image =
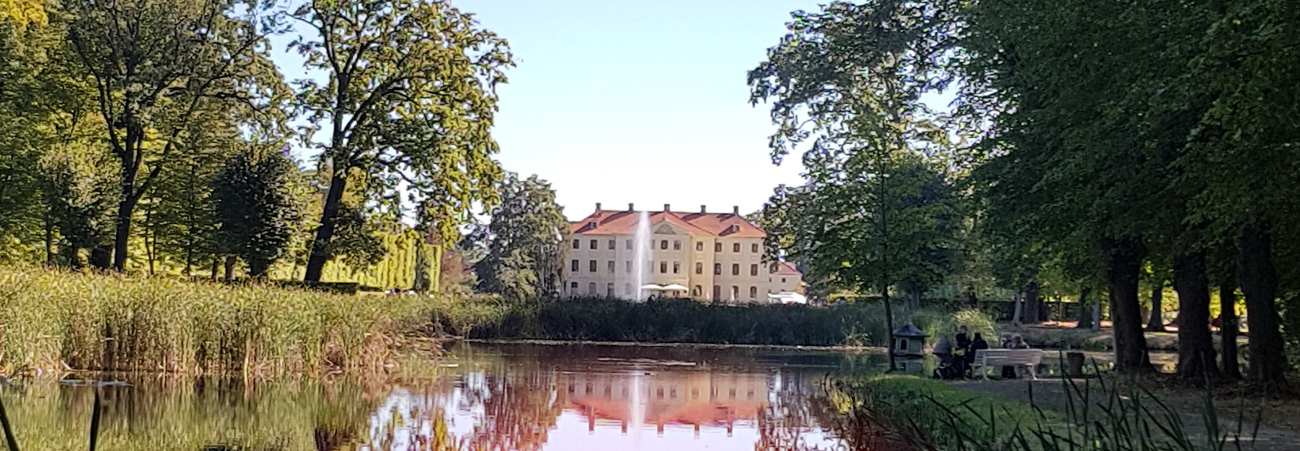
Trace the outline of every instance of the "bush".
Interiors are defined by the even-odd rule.
[[[430,298],[414,296],[350,296],[249,284],[234,286],[160,278],[132,278],[56,271],[0,268],[0,366],[6,374],[35,369],[63,370],[64,365],[80,370],[203,373],[243,371],[247,373],[274,374],[379,368],[406,334],[427,329]]]
[[[935,342],[941,337],[946,337],[951,342],[954,338],[960,325],[966,325],[971,334],[980,333],[991,343],[995,343],[999,336],[994,318],[979,310],[971,309],[952,311],[936,308],[924,308],[913,315],[912,323],[928,335],[931,342]]]
[[[436,323],[445,332],[475,338],[485,338],[698,343],[776,345],[839,346],[851,343],[883,345],[887,336],[881,311],[876,305],[854,305],[830,308],[795,305],[752,304],[735,306],[703,303],[684,299],[663,299],[640,303],[601,298],[555,299],[537,303],[506,304],[488,299],[452,301],[438,305]]]

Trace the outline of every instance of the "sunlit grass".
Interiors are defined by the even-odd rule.
[[[418,296],[353,296],[253,285],[232,286],[167,279],[149,279],[31,269],[0,267],[0,369],[6,374],[75,370],[272,375],[302,372],[316,373],[346,370],[378,370],[389,363],[393,351],[409,332],[422,332],[429,319],[430,298]]]

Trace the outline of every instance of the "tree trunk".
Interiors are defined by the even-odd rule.
[[[1265,225],[1253,224],[1243,230],[1239,243],[1239,279],[1247,310],[1249,333],[1248,376],[1251,381],[1272,384],[1281,382],[1287,365],[1280,328],[1280,320],[1276,305],[1277,277],[1271,261],[1271,237]]]
[[[1080,288],[1079,303],[1079,313],[1078,322],[1076,329],[1092,328],[1092,310],[1087,300],[1091,290],[1087,285]]]
[[[1178,376],[1197,384],[1216,378],[1218,374],[1212,336],[1209,329],[1209,314],[1210,300],[1209,285],[1206,272],[1204,251],[1182,252],[1173,258],[1174,276],[1173,284],[1178,295],[1180,318],[1178,325],[1178,336],[1179,340],[1177,372]]]
[[[1017,327],[1021,324],[1022,308],[1022,300],[1023,294],[1019,291],[1017,291],[1013,299],[1013,312],[1011,320],[1012,325]]]
[[[894,371],[896,367],[895,364],[895,342],[894,331],[890,297],[888,284],[882,289],[883,297],[884,313],[886,324],[888,339],[887,347],[889,362],[889,371]]]
[[[1156,332],[1166,332],[1165,324],[1163,318],[1163,294],[1165,282],[1163,278],[1158,277],[1153,282],[1154,284],[1151,295],[1151,306],[1149,318],[1145,331]],[[1181,312],[1182,296],[1180,292],[1179,297]]]
[[[233,255],[229,255],[225,257],[224,268],[224,279],[226,282],[230,282],[234,280],[234,272],[237,261],[237,257]]]
[[[1101,314],[1101,305],[1100,300],[1092,305],[1091,314],[1092,321],[1091,324],[1091,331],[1095,333],[1100,331],[1102,315]]]
[[[343,194],[347,183],[343,175],[346,169],[336,169],[331,181],[329,190],[326,197],[320,224],[317,230],[316,237],[312,244],[311,251],[308,259],[304,281],[309,282],[320,282],[324,266],[328,260],[328,245],[334,232],[335,220],[340,209]]]
[[[906,313],[909,317],[919,311],[921,303],[922,293],[918,291],[915,291],[908,293],[908,299],[906,307]]]
[[[1225,279],[1220,283],[1219,292],[1221,309],[1220,326],[1222,372],[1225,377],[1237,379],[1241,377],[1238,360],[1238,351],[1237,344],[1238,330],[1235,308],[1236,301],[1235,292],[1235,284],[1229,279]]]
[[[1039,297],[1039,287],[1037,281],[1030,281],[1025,288],[1025,293],[1022,299],[1025,304],[1025,314],[1023,320],[1024,323],[1035,324],[1041,323],[1041,317],[1044,312],[1043,306]]]
[[[53,267],[57,264],[53,246],[53,229],[54,227],[52,218],[50,216],[48,207],[44,215],[44,249],[46,257],[46,266]]]
[[[148,265],[148,272],[151,276],[155,274],[155,270],[156,256],[155,252],[156,240],[156,227],[152,220],[153,218],[154,202],[151,201],[147,206],[145,213],[145,226],[146,228],[144,240]]]
[[[123,159],[122,164],[121,197],[116,219],[116,227],[112,263],[113,269],[118,272],[124,272],[127,259],[132,216],[138,200],[135,184],[136,178],[136,169],[131,161]]]
[[[1103,247],[1108,255],[1108,262],[1106,273],[1112,316],[1114,343],[1116,358],[1116,371],[1123,373],[1145,372],[1152,369],[1150,363],[1140,317],[1140,301],[1138,295],[1138,283],[1142,260],[1142,253],[1139,242],[1132,238],[1127,237],[1118,239],[1103,239]]]
[[[211,277],[210,275],[211,280],[215,282],[218,278],[220,261],[220,256],[213,256],[211,271]]]

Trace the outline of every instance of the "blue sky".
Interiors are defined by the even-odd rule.
[[[703,203],[712,211],[730,211],[735,204],[744,212],[758,210],[778,183],[799,183],[801,167],[795,157],[780,167],[771,164],[766,140],[773,130],[766,106],[750,107],[745,73],[764,59],[766,49],[779,41],[791,11],[817,8],[817,2],[792,0],[653,0],[452,0],[458,8],[477,14],[482,26],[509,40],[519,66],[508,73],[510,83],[500,88],[501,103],[494,134],[502,149],[498,159],[506,170],[525,175],[536,174],[552,183],[569,219],[576,220],[591,212],[598,201],[608,208],[625,208],[629,201],[641,208],[659,209],[667,202],[676,210],[697,210]],[[278,51],[275,58],[288,79],[303,78],[301,59]]]

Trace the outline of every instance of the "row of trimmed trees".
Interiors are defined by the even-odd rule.
[[[1237,331],[1232,317],[1239,287],[1249,317],[1249,379],[1264,383],[1280,381],[1290,366],[1286,341],[1300,338],[1300,4],[1286,0],[1135,3],[1068,0],[1048,4],[1013,0],[868,0],[860,4],[832,2],[816,12],[794,12],[788,34],[749,75],[754,102],[769,102],[778,129],[772,140],[774,157],[802,151],[807,185],[782,191],[797,194],[787,217],[807,216],[774,242],[774,251],[813,263],[814,274],[854,288],[906,291],[904,272],[941,268],[928,257],[941,250],[957,249],[958,265],[949,272],[969,284],[982,277],[1019,292],[1034,307],[1044,283],[1058,292],[1072,288],[1082,299],[1101,292],[1111,307],[1118,371],[1142,372],[1150,369],[1139,297],[1141,273],[1167,271],[1179,303],[1179,374],[1195,383],[1237,373],[1235,346],[1225,341],[1222,359],[1213,347],[1209,325],[1213,289],[1223,301],[1225,330]],[[916,189],[905,167],[864,166],[854,162],[917,159],[943,175],[960,198],[956,234],[936,234],[947,210],[932,204],[882,200],[891,190]],[[936,93],[956,93],[947,109],[924,102]],[[768,207],[784,211],[793,197],[780,193]],[[890,229],[889,215],[906,220],[914,228]]]

